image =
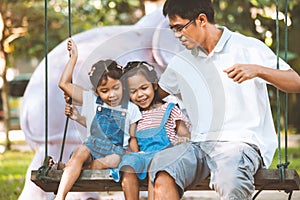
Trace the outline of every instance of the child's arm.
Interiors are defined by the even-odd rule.
[[[135,134],[136,132],[137,122],[130,124],[129,133],[130,137],[129,142],[129,150],[132,152],[138,152],[139,150],[138,142]]]
[[[191,137],[190,131],[189,130],[186,125],[184,121],[180,120],[176,120],[176,130],[178,138],[176,145],[177,144],[178,144],[189,141]]]
[[[77,61],[78,56],[78,52],[77,47],[74,41],[70,38],[68,41],[68,51],[70,51],[70,58],[67,64],[66,65],[64,70],[61,76],[59,83],[59,87],[64,91],[65,95],[69,96],[70,97],[80,104],[82,104],[82,93],[84,89],[81,87],[72,83],[72,76],[75,65]]]
[[[68,103],[66,103],[65,110],[65,115],[69,117],[71,119],[77,122],[83,126],[86,127],[86,118],[83,116],[81,116],[77,108],[72,105]]]

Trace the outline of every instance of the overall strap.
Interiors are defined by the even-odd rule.
[[[103,105],[103,103],[102,99],[98,96],[97,95],[96,104],[101,105]]]
[[[166,124],[169,117],[173,108],[174,108],[175,104],[176,103],[169,103],[164,114],[163,118],[161,122],[160,127],[165,126],[165,124]]]
[[[129,101],[126,101],[122,100],[121,108],[125,109],[126,110],[127,110]],[[97,95],[96,103],[97,105],[102,106],[103,106],[103,102],[101,98],[98,96]]]

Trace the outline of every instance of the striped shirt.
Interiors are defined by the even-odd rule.
[[[163,117],[167,107],[169,103],[166,103],[161,106],[157,108],[149,110],[143,111],[142,112],[142,119],[138,121],[137,131],[143,130],[145,129],[154,128],[160,126]],[[176,121],[179,120],[183,121],[187,127],[188,129],[191,125],[188,119],[178,107],[179,106],[174,106],[169,117],[167,122],[165,126],[168,136],[172,144],[176,143],[178,137],[176,131]]]

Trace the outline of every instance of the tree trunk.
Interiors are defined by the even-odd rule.
[[[11,142],[9,138],[10,117],[10,110],[8,98],[8,86],[6,76],[6,67],[7,69],[6,63],[7,59],[7,55],[4,49],[4,44],[5,36],[4,32],[5,28],[5,23],[1,13],[0,14],[0,69],[2,70],[1,75],[1,76],[3,80],[3,85],[1,94],[2,98],[3,105],[4,119],[4,129],[6,136],[6,142],[5,147],[6,145],[6,150],[10,150],[11,148]]]
[[[10,120],[10,110],[9,99],[8,90],[9,92],[8,86],[9,88],[7,81],[5,77],[6,77],[6,68],[3,73],[3,86],[1,94],[2,98],[3,107],[4,117],[4,129],[6,136],[6,142],[5,147],[6,145],[6,150],[11,150],[11,142],[9,138]]]

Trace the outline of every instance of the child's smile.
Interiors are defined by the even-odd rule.
[[[121,81],[108,77],[109,78],[105,81],[101,81],[103,82],[97,87],[97,92],[100,97],[103,101],[104,102],[110,106],[115,106],[120,105],[122,99],[123,91]]]
[[[130,95],[130,99],[143,110],[145,110],[149,109],[154,98],[154,89],[153,84],[146,79],[142,74],[137,74],[133,76],[128,78],[128,83]]]

